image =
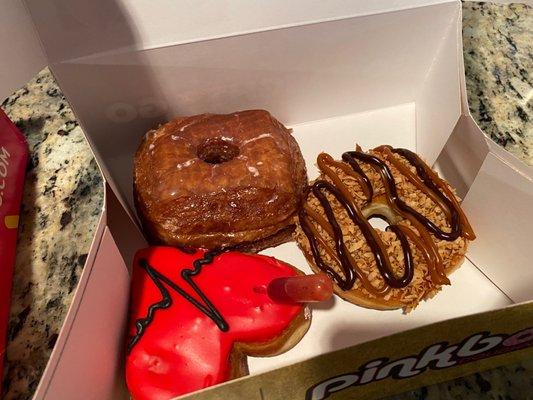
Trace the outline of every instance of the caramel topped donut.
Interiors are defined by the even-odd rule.
[[[265,110],[249,110],[226,115],[205,114],[175,119],[146,134],[135,156],[134,169],[134,187],[136,206],[148,234],[156,242],[171,245],[184,245],[209,249],[239,245],[252,250],[257,250],[289,240],[293,221],[299,210],[307,180],[304,162],[297,144],[288,130]]]
[[[475,239],[474,233],[454,193],[442,179],[414,153],[405,149],[394,149],[389,146],[381,146],[367,153],[358,150],[345,152],[339,162],[323,152],[316,159],[322,176],[311,185],[307,200],[299,216],[299,228],[295,235],[313,269],[326,271],[335,281],[336,293],[347,300],[363,306],[380,309],[402,308],[409,310],[416,306],[420,300],[431,297],[444,285],[450,283],[447,276],[461,264],[469,241]],[[374,218],[385,220],[388,225],[385,230],[374,228],[369,221]]]

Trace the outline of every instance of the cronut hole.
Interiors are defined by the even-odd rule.
[[[198,146],[197,151],[197,156],[206,163],[214,164],[218,164],[230,161],[239,155],[239,148],[234,144],[227,140],[220,138],[211,138],[213,139],[208,139]]]

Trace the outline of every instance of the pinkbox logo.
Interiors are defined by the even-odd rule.
[[[356,371],[336,376],[318,383],[307,390],[306,400],[321,400],[326,399],[332,394],[353,386],[359,386],[388,378],[399,379],[409,378],[420,374],[428,369],[435,370],[452,367],[456,365],[462,364],[525,348],[533,345],[533,328],[527,328],[511,335],[501,334],[492,334],[488,332],[480,332],[468,337],[458,344],[451,345],[446,342],[436,343],[424,349],[418,354],[391,361],[387,358],[374,359],[360,366]]]

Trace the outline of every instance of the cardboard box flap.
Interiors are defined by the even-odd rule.
[[[109,229],[105,228],[98,246],[93,264],[87,266],[83,273],[84,281],[79,286],[83,288],[84,296],[75,296],[79,301],[75,308],[70,309],[67,322],[61,332],[63,342],[61,347],[56,347],[35,395],[33,399],[79,399],[83,398],[102,399],[111,399],[124,398],[123,364],[124,350],[123,334],[126,324],[129,301],[129,273]]]
[[[122,380],[123,346],[123,336],[129,302],[129,274],[135,252],[139,249],[147,246],[144,237],[109,185],[105,184],[104,207],[82,275],[59,337],[35,395],[34,399],[62,397],[67,393],[73,394],[68,398],[77,398],[74,394],[90,392],[90,388],[98,388],[99,399],[118,398],[125,392]],[[106,368],[94,367],[101,364]],[[80,385],[86,388],[80,391]],[[73,370],[72,365],[77,365]]]
[[[533,328],[531,324],[533,313],[533,302],[448,320],[389,336],[334,352],[321,355],[310,360],[254,376],[241,378],[192,394],[179,397],[173,400],[247,399],[268,400],[304,399],[308,400],[345,399],[378,399],[422,386],[452,379],[485,369],[512,362],[533,355]],[[523,354],[516,354],[523,349]]]
[[[483,234],[478,234],[476,240],[470,243],[467,256],[469,260],[513,301],[518,302],[532,300],[532,294],[528,285],[523,283],[533,281],[530,257],[527,251],[533,236],[533,211],[529,205],[533,203],[533,182],[531,168],[491,141],[480,129],[470,116],[462,116],[449,139],[436,164],[439,170],[456,189],[459,196],[463,198],[462,205],[475,231]]]
[[[23,85],[33,77],[36,73],[46,65],[46,59],[40,45],[39,40],[30,17],[22,1],[20,0],[8,0],[2,2],[0,14],[0,53],[1,57],[0,68],[0,102],[18,88]]]
[[[457,194],[462,198],[464,198],[475,179],[484,162],[489,150],[484,134],[478,130],[472,118],[467,115],[462,115],[458,121],[451,135],[439,156],[435,165],[437,169],[456,190]]]
[[[524,175],[528,178],[533,182],[533,167],[526,164],[520,159],[511,153],[506,150],[496,143],[489,137],[485,136],[487,142],[490,149],[491,153],[498,157],[512,168],[519,173]]]
[[[443,28],[444,32],[436,50],[430,65],[425,75],[424,82],[421,86],[416,97],[416,127],[417,131],[416,146],[416,151],[423,156],[430,165],[434,163],[448,139],[462,112],[462,104],[460,100],[465,94],[465,88],[463,80],[461,45],[461,8],[457,7],[456,11],[449,14],[448,25]]]
[[[531,178],[517,170],[491,150],[487,155],[462,204],[475,230],[483,233],[469,247],[468,258],[474,264],[511,299],[515,302],[528,301],[532,300],[531,283],[533,279],[533,271],[531,264],[530,248],[533,235],[533,211],[531,207],[533,203],[533,182]]]
[[[42,25],[39,29],[42,40],[51,63],[58,62],[111,51],[122,51],[130,49],[145,49],[228,36],[283,27],[307,24],[319,21],[380,13],[446,2],[451,0],[377,0],[373,1],[361,0],[334,0],[326,2],[319,0],[306,1],[302,0],[288,2],[281,0],[275,0],[267,2],[253,2],[246,0],[221,1],[215,2],[207,0],[189,1],[158,0],[156,8],[153,1],[136,1],[128,0],[114,1],[100,0],[89,2],[65,0],[55,1],[53,5],[37,0],[27,0],[35,21],[42,21]]]
[[[55,344],[49,360],[35,393],[34,399],[38,399],[45,398],[48,388],[54,381],[58,367],[65,349],[69,346],[72,329],[77,325],[77,317],[80,312],[84,294],[87,290],[89,281],[91,278],[93,267],[98,264],[101,254],[99,257],[99,250],[104,250],[107,248],[100,245],[105,241],[103,238],[106,231],[107,213],[105,203],[93,238],[84,268],[77,286],[57,340]],[[104,200],[108,187],[104,185]],[[115,257],[112,253],[111,258]]]

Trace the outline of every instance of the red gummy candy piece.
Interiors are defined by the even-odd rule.
[[[292,277],[282,278],[278,278],[272,281],[268,288],[268,292],[270,296],[274,301],[304,303],[319,302],[329,300],[333,295],[333,284],[330,278],[324,273],[319,273],[310,275],[300,275]]]

